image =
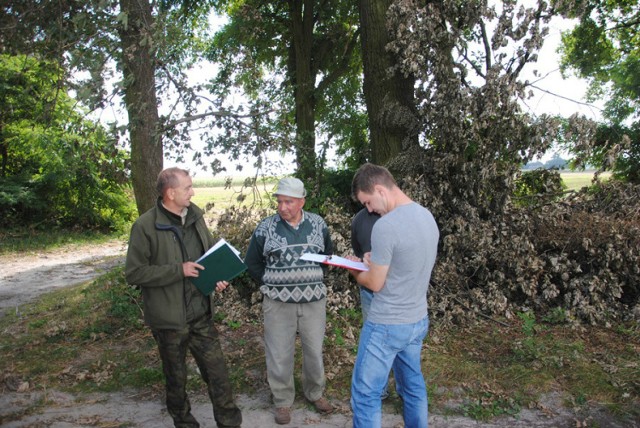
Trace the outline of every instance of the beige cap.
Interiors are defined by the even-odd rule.
[[[285,177],[279,181],[277,188],[273,195],[277,195],[288,196],[296,198],[304,198],[306,195],[306,191],[303,184],[301,180],[293,177]]]

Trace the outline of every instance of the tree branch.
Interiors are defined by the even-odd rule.
[[[317,89],[318,93],[322,93],[326,87],[327,87],[341,76],[343,75],[348,66],[348,62],[355,47],[360,33],[360,28],[353,33],[353,34],[349,42],[345,48],[341,59],[339,63],[339,66],[332,70],[319,84]]]
[[[226,111],[213,111],[195,115],[182,117],[182,118],[169,122],[162,127],[161,131],[164,132],[170,129],[172,129],[181,124],[203,119],[209,117],[229,117],[237,121],[243,126],[250,127],[246,124],[243,123],[241,119],[256,117],[270,113],[274,111],[273,109],[265,111],[252,113],[248,114],[239,114]]]
[[[487,71],[491,69],[492,64],[491,59],[491,47],[487,36],[486,27],[483,21],[480,21],[480,26],[483,43],[485,50],[485,63],[486,69]]]
[[[592,108],[594,108],[600,111],[604,110],[592,104],[587,103],[579,101],[550,91],[542,88],[534,84],[528,84],[527,86],[548,94],[574,103],[580,105],[586,106]]]

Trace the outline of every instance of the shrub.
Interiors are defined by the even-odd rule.
[[[514,184],[514,202],[519,206],[525,207],[538,204],[541,199],[557,201],[562,197],[562,192],[566,187],[563,183],[560,175],[557,170],[537,169],[536,170],[523,172]]]
[[[612,181],[579,192],[558,202],[524,207],[510,206],[503,213],[483,220],[468,206],[467,215],[447,213],[444,203],[433,196],[423,181],[419,180],[405,180],[405,190],[416,200],[434,212],[441,234],[438,256],[428,296],[431,316],[442,324],[471,322],[480,317],[515,318],[518,313],[530,310],[540,319],[548,319],[554,322],[605,324],[611,320],[626,320],[638,311],[640,295],[640,187]],[[233,207],[219,216],[217,232],[244,252],[257,222],[274,211]],[[330,269],[324,279],[329,289],[328,310],[333,314],[359,307],[358,287],[345,269]],[[324,218],[329,226],[336,254],[350,254],[350,223],[352,212],[342,204],[326,199]],[[247,274],[233,282],[245,305],[249,306],[252,319],[259,319],[260,292]],[[225,311],[233,298],[231,293],[223,293]]]

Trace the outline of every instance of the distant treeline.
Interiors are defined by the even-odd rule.
[[[555,157],[543,163],[539,161],[531,162],[527,163],[522,169],[524,170],[547,169],[556,169],[563,170],[569,168],[568,160],[564,159],[560,157]]]

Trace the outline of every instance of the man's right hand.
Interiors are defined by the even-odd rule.
[[[205,269],[204,266],[194,262],[186,262],[182,264],[184,277],[198,277],[199,275],[199,271]]]
[[[371,252],[366,252],[363,257],[362,263],[363,262],[368,268],[371,264]]]

